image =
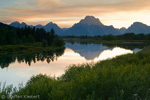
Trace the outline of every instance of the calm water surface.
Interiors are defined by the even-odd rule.
[[[15,57],[8,56],[0,57],[0,67],[1,65],[0,72],[0,82],[6,82],[7,85],[13,84],[14,86],[18,86],[18,83],[22,83],[23,82],[24,84],[29,80],[31,76],[39,74],[44,74],[57,77],[63,74],[64,74],[65,70],[70,66],[68,65],[77,64],[88,63],[92,62],[96,62],[100,60],[104,60],[110,58],[112,58],[119,55],[131,53],[135,53],[145,48],[140,46],[134,47],[132,45],[128,46],[127,45],[123,46],[111,45],[108,46],[100,44],[91,44],[87,43],[85,44],[75,43],[77,42],[73,43],[66,42],[66,49],[61,51],[44,53],[40,54],[32,54],[28,55],[14,56]]]

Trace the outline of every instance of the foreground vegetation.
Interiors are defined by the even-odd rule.
[[[27,100],[27,98],[25,97],[17,98],[16,96],[20,96],[27,95],[32,96],[32,95],[36,96],[39,95],[39,98],[35,98],[38,100],[90,100],[149,100],[150,98],[150,52],[149,54],[150,48],[147,48],[135,54],[129,54],[125,55],[99,62],[95,64],[91,63],[92,64],[73,65],[68,68],[68,70],[66,70],[65,74],[58,78],[46,76],[47,75],[40,75],[34,76],[29,80],[25,86],[25,87],[19,85],[19,90],[12,88],[12,86],[5,87],[1,89],[0,93],[0,97],[3,96],[9,97],[10,95],[15,96],[11,98],[17,100]],[[31,97],[30,100],[35,100],[35,99]]]

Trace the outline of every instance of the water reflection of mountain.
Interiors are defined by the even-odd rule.
[[[112,49],[108,47],[101,44],[92,44],[94,43],[86,44],[81,44],[76,42],[72,44],[68,42],[66,42],[66,48],[70,48],[71,49],[75,52],[78,53],[83,57],[85,57],[86,60],[92,60],[97,57],[98,57],[101,52],[107,49],[107,50],[110,49],[110,50]]]
[[[49,63],[55,60],[64,53],[64,49],[61,49],[57,50],[49,51],[37,53],[27,54],[10,55],[0,55],[0,67],[2,68],[9,67],[10,64],[16,62],[14,61],[18,61],[20,63],[24,62],[30,66],[32,62],[33,63],[36,63],[38,61],[47,61],[47,63]]]
[[[116,47],[117,46],[122,48],[129,49],[135,51],[133,50],[137,51],[141,50],[148,46],[149,46],[149,44],[137,43],[125,43],[123,44],[102,44],[104,45],[111,48],[112,47]]]
[[[70,42],[66,42],[66,48],[70,48],[71,49],[75,52],[78,53],[87,60],[92,60],[100,55],[100,53],[104,51],[105,50],[111,50],[115,47],[120,47],[122,48],[131,50],[136,53],[137,52],[141,50],[148,45],[142,44],[101,44],[85,43],[84,44],[82,43],[83,44],[76,42],[72,43]]]

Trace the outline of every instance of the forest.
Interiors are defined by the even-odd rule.
[[[53,29],[49,32],[46,32],[42,27],[41,29],[37,28],[37,30],[34,26],[33,28],[29,27],[27,27],[23,28],[19,29],[21,28],[14,29],[8,28],[0,28],[0,45],[29,45],[34,43],[41,42],[42,44],[42,46],[53,46],[51,45],[59,46],[63,46],[64,44],[63,40],[58,37],[55,33]]]

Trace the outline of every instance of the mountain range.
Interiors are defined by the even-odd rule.
[[[126,31],[126,33],[131,33],[132,32],[136,34],[142,33],[146,34],[150,33],[150,26],[147,26],[147,25],[140,22],[136,22],[132,24]]]
[[[49,30],[54,29],[56,34],[60,36],[81,36],[85,35],[90,36],[103,35],[107,35],[111,34],[114,35],[118,35],[126,33],[132,33],[130,32],[137,34],[141,33],[148,34],[150,33],[150,26],[147,25],[140,22],[136,22],[134,23],[128,28],[127,29],[123,27],[123,28],[118,29],[113,27],[112,25],[110,26],[104,25],[99,19],[94,17],[95,16],[87,16],[83,19],[82,19],[77,23],[75,23],[72,27],[68,28],[61,29],[58,25],[52,22],[49,23],[44,26],[42,25],[37,25],[34,27],[39,28],[43,28],[47,31],[51,31]],[[28,26],[33,27],[32,25],[28,25],[25,23],[24,22],[20,23],[16,21],[17,22],[14,22],[8,25],[18,28],[17,27],[21,28],[22,27]]]

